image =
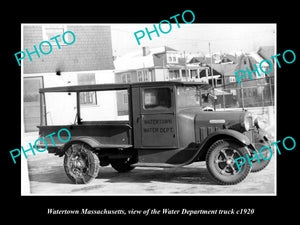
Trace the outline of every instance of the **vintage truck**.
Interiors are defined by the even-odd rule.
[[[128,83],[118,84],[104,84],[82,85],[44,88],[40,89],[41,111],[41,125],[38,126],[40,139],[63,128],[69,129],[72,138],[66,143],[58,144],[57,136],[53,135],[53,139],[57,144],[48,143],[48,152],[60,156],[64,156],[64,168],[67,175],[73,182],[81,184],[89,182],[98,176],[100,166],[111,166],[119,172],[127,172],[137,167],[161,167],[166,168],[179,167],[200,161],[206,161],[206,165],[212,180],[220,184],[229,185],[236,184],[244,180],[249,173],[260,171],[268,165],[269,161],[261,160],[259,164],[253,155],[256,150],[257,154],[261,147],[269,145],[268,137],[257,121],[253,121],[251,114],[245,110],[233,111],[215,111],[213,103],[216,97],[212,93],[211,87],[208,83],[173,81]],[[86,102],[86,98],[98,98],[96,102],[101,102],[99,93],[111,91],[115,97],[127,104],[127,108],[120,118],[113,120],[101,120],[101,113],[97,111],[97,107],[93,109],[94,119],[86,120],[82,114],[86,107],[82,102]],[[49,116],[49,111],[54,109],[54,107],[47,108],[46,100],[50,98],[44,96],[50,93],[64,93],[65,97],[72,97],[75,105],[70,107],[74,111],[73,115],[69,115],[73,122],[66,124],[56,124],[46,125],[52,120]],[[251,165],[247,162],[238,170],[235,159],[242,157],[246,158],[246,154],[254,158]],[[268,158],[269,151],[263,152],[264,158]],[[61,115],[66,114],[67,110],[61,109]],[[60,98],[56,97],[54,101],[59,104]],[[38,148],[45,148],[42,142]],[[64,103],[62,107],[67,107],[68,103]],[[122,92],[121,99],[117,92]],[[89,99],[89,103],[94,101]],[[117,108],[122,106],[117,104]]]

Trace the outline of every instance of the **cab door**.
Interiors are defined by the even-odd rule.
[[[139,87],[139,97],[140,101],[139,108],[137,114],[135,130],[134,132],[135,136],[135,141],[136,147],[145,148],[151,148],[155,149],[162,148],[177,148],[177,136],[176,138],[177,131],[175,110],[174,87]]]

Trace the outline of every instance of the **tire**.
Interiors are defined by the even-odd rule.
[[[270,152],[269,150],[265,148],[261,153],[257,153],[258,156],[260,160],[260,164],[256,159],[256,161],[252,161],[252,167],[251,172],[258,172],[264,169],[270,162],[272,160],[267,158],[272,157]],[[256,149],[261,149],[259,148],[264,147],[264,145],[260,144],[255,144]],[[262,157],[261,159],[261,154],[266,159],[268,160],[264,160]],[[272,154],[273,156],[273,152],[272,150]]]
[[[77,184],[85,184],[90,182],[96,178],[99,172],[100,167],[99,160],[97,155],[91,151],[92,148],[88,145],[82,142],[73,142],[67,149],[65,152],[64,163],[64,168],[67,175],[71,181]]]
[[[259,164],[256,160],[256,162],[252,162],[253,166],[252,165],[251,173],[253,173],[258,172],[262,170],[266,167],[267,167],[267,166],[270,162],[270,160],[263,160],[263,158],[260,162]]]
[[[112,168],[113,168],[117,171],[121,173],[128,172],[134,169],[135,167],[130,165],[132,165],[131,159],[130,161],[130,158],[122,158],[120,159],[113,159],[110,161]]]
[[[225,185],[231,185],[236,184],[240,182],[245,179],[250,172],[251,168],[250,164],[246,163],[240,166],[240,171],[238,168],[235,159],[242,157],[246,158],[246,154],[248,153],[247,149],[243,146],[231,140],[219,140],[214,143],[209,149],[206,156],[206,165],[209,172],[214,181],[220,184]]]

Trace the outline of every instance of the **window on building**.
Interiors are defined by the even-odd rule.
[[[94,91],[90,92],[81,92],[80,95],[80,104],[87,105],[96,105],[97,103],[97,101],[96,92]],[[77,74],[78,81],[78,85],[83,85],[96,84],[95,78],[95,74],[93,73],[84,73],[82,74]]]
[[[121,75],[122,83],[131,83],[131,74],[130,73],[126,73]]]
[[[176,79],[180,79],[180,77],[179,70],[169,70],[169,79],[172,80]]]
[[[197,70],[190,70],[191,76],[193,78],[199,78],[198,73],[197,75]]]
[[[43,41],[48,41],[53,45],[57,45],[56,41],[56,39],[60,46],[61,45],[67,45],[63,42],[62,37],[63,33],[67,31],[67,27],[66,25],[56,24],[50,25],[50,24],[48,25],[43,25],[42,28],[43,37]],[[68,35],[64,35],[66,36],[64,37],[66,42],[70,42],[68,40]],[[59,35],[61,35],[55,39],[49,40],[52,38]],[[47,45],[46,43],[43,45]]]
[[[121,77],[122,83],[126,83],[127,82],[126,75],[127,74],[121,74]]]
[[[127,93],[123,93],[123,104],[128,104],[128,93],[126,92]]]
[[[151,81],[155,81],[156,80],[155,77],[155,71],[154,70],[150,70],[149,73],[150,73],[150,77]]]
[[[217,78],[216,81],[217,86],[218,85],[222,85],[222,78]]]
[[[143,76],[142,71],[138,71],[137,73],[138,77],[138,82],[143,82]]]
[[[147,109],[156,109],[154,110],[161,109],[167,109],[171,107],[171,92],[170,88],[150,88],[144,90],[144,108]]]
[[[167,53],[167,63],[178,63],[178,56],[175,54],[171,53]]]
[[[87,104],[85,105],[89,104],[96,105],[96,93],[94,92],[81,92],[80,95],[80,104]]]
[[[131,74],[128,73],[126,76],[127,80],[127,83],[131,83]]]
[[[150,74],[148,70],[139,70],[138,72],[137,70],[138,82],[146,82],[151,81],[151,79]]]
[[[149,74],[147,70],[144,70],[143,73],[143,78],[145,82],[150,81],[149,76]]]
[[[237,81],[236,77],[230,76],[229,78],[229,82],[237,82]]]

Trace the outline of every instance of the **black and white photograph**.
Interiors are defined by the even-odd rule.
[[[167,21],[158,25],[148,24],[22,24],[22,42],[24,51],[16,55],[17,62],[22,64],[22,155],[13,152],[12,157],[22,157],[22,194],[27,195],[276,195],[276,151],[272,145],[276,140],[276,61],[274,57],[276,50],[276,24],[205,24],[183,23],[179,25]],[[257,32],[264,33],[258,38]]]

